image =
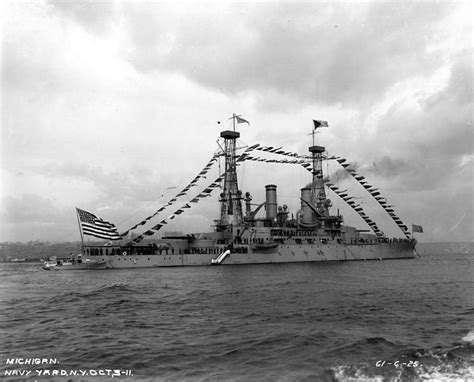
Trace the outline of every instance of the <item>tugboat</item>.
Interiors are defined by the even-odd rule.
[[[220,133],[219,149],[212,157],[201,172],[174,197],[154,213],[120,235],[115,226],[86,211],[77,209],[81,233],[109,241],[100,245],[83,245],[84,260],[104,263],[107,268],[187,266],[312,262],[399,259],[411,259],[415,257],[416,240],[385,198],[380,195],[380,191],[369,184],[365,177],[356,173],[345,158],[328,155],[325,147],[314,144],[314,134],[317,128],[329,125],[324,121],[314,121],[313,143],[309,148],[309,155],[304,155],[258,144],[238,148],[236,144],[241,135],[235,128],[236,123],[248,123],[244,118],[233,114],[233,130],[225,130]],[[247,192],[244,197],[238,185],[237,166],[244,161],[257,161],[302,166],[310,173],[310,184],[300,189],[300,209],[291,215],[287,205],[278,205],[276,184],[265,185],[265,201],[252,210],[252,196]],[[374,199],[400,229],[403,234],[402,238],[389,238],[345,190],[341,190],[323,174],[323,162],[329,160],[337,161]],[[213,192],[217,188],[221,189],[219,201],[221,214],[211,232],[169,236],[157,239],[150,238],[170,221]],[[159,220],[162,213],[186,197],[193,187],[198,187],[198,182],[220,158],[224,158],[224,172],[200,192],[189,198],[169,216],[136,237],[131,237],[129,233],[153,220]],[[332,201],[326,196],[329,190],[339,197],[361,217],[371,231],[345,225],[342,214],[331,214]],[[283,159],[267,159],[254,155],[259,151],[269,153]],[[257,217],[257,213],[265,206],[265,217]],[[139,244],[146,238],[146,244]]]

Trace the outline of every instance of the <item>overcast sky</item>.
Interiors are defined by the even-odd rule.
[[[216,150],[219,131],[229,127],[228,117],[239,112],[251,125],[239,125],[242,145],[259,143],[305,153],[309,144],[313,118],[330,122],[317,136],[318,144],[325,145],[330,153],[352,160],[354,167],[386,196],[404,222],[423,225],[425,233],[418,236],[420,241],[472,241],[474,229],[473,79],[472,2],[415,1],[387,2],[289,2],[285,1],[231,2],[38,1],[2,3],[2,193],[0,241],[58,241],[79,240],[75,206],[82,208],[116,224],[124,231],[153,212],[195,177]],[[299,208],[298,191],[311,179],[304,169],[292,166],[247,162],[239,168],[242,190],[251,192],[255,203],[264,201],[264,184],[277,183],[279,202],[288,204],[293,213]],[[214,195],[181,214],[168,229],[190,232],[203,231],[219,215],[217,190]],[[354,181],[341,175],[336,162],[327,166],[341,188],[348,188],[388,235],[404,236]],[[346,222],[366,229],[363,222],[331,193],[335,208],[344,213]],[[201,186],[211,183],[220,170],[216,166]],[[196,188],[190,191],[188,200],[200,190]]]

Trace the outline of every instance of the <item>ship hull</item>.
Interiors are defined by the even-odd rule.
[[[282,244],[277,247],[260,250],[256,249],[247,253],[231,253],[223,259],[220,265],[258,264],[313,262],[350,261],[401,259],[410,259],[415,257],[415,241],[402,241],[400,242],[369,244],[355,244],[347,245],[343,244],[309,245],[288,245]],[[187,266],[205,266],[214,264],[212,260],[218,258],[217,254],[201,253],[186,254],[181,254],[121,255],[97,256],[88,257],[92,260],[106,261],[106,268],[112,269],[117,268],[168,267]]]

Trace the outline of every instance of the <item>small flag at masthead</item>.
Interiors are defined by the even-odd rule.
[[[313,120],[314,125],[314,129],[316,129],[320,127],[328,127],[328,123],[327,121],[317,120]]]

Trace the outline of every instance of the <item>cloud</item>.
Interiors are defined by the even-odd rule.
[[[390,177],[396,175],[400,177],[397,181],[402,181],[408,189],[432,189],[445,182],[452,182],[456,186],[459,182],[459,169],[464,157],[474,152],[473,142],[474,138],[472,112],[474,105],[472,89],[473,80],[472,75],[472,63],[468,55],[458,57],[452,66],[447,84],[438,91],[426,97],[416,97],[414,103],[412,97],[390,108],[380,120],[377,132],[370,142],[376,152],[382,148],[386,148],[385,141],[390,141],[390,152],[383,155],[368,171],[375,173],[380,176]],[[383,143],[377,146],[376,142]]]
[[[165,187],[185,185],[216,150],[215,140],[222,125],[215,124],[233,112],[242,112],[252,125],[241,129],[242,139],[247,144],[281,145],[288,150],[306,153],[312,118],[328,120],[331,126],[316,136],[330,151],[360,165],[356,170],[403,208],[401,217],[435,225],[433,232],[449,231],[465,212],[467,217],[450,234],[468,238],[472,212],[467,206],[473,187],[472,65],[470,3],[420,2],[312,2],[212,2],[200,3],[106,1],[102,2],[54,2],[38,3],[12,3],[13,14],[6,17],[3,51],[3,132],[2,165],[9,186],[4,188],[8,205],[39,212],[15,223],[10,235],[33,232],[36,219],[47,219],[37,224],[56,237],[61,227],[50,225],[53,220],[73,225],[69,235],[77,236],[73,207],[77,204],[115,222],[139,209],[141,218],[155,207],[146,205],[161,195]],[[267,179],[278,184],[282,202],[298,209],[298,188],[309,182],[308,173],[274,167],[251,170],[254,164],[245,166],[243,188],[261,199],[263,188],[254,179]],[[218,215],[217,198],[201,216]],[[335,177],[349,187],[346,171],[337,171]],[[193,211],[182,222],[199,221],[199,210]],[[446,194],[455,208],[444,206]],[[443,218],[451,223],[446,229]]]
[[[333,3],[288,3],[268,4],[224,3],[211,10],[202,8],[190,11],[165,6],[157,12],[150,11],[144,3],[127,4],[126,21],[129,30],[130,46],[128,57],[139,71],[147,72],[161,70],[179,73],[202,85],[229,94],[253,92],[270,98],[269,103],[278,94],[291,96],[294,102],[332,104],[344,103],[351,104],[373,101],[394,83],[415,75],[430,74],[439,64],[439,52],[428,50],[429,36],[435,33],[441,21],[451,9],[448,3],[419,2],[351,4]],[[227,24],[232,19],[232,28]]]
[[[57,241],[78,240],[77,220],[75,214],[68,210],[62,209],[56,205],[55,200],[32,193],[26,193],[19,196],[4,196],[2,199],[2,209],[0,213],[1,228],[0,233],[3,239],[1,240],[21,241],[25,242],[34,239],[38,239],[42,241]]]
[[[50,165],[43,166],[39,171],[45,176],[51,178],[57,177],[63,179],[70,179],[91,182],[101,194],[102,200],[121,200],[123,201],[132,199],[135,202],[147,202],[156,200],[164,190],[163,182],[150,168],[143,166],[134,166],[123,171],[106,171],[100,166],[96,166],[83,163],[77,163],[67,162],[62,164]]]
[[[86,0],[78,1],[56,0],[49,0],[48,3],[50,6],[53,14],[59,13],[59,15],[73,19],[83,26],[87,30],[92,32],[101,34],[106,32],[111,25],[115,10],[115,1],[98,1]]]
[[[3,203],[2,221],[6,223],[18,223],[26,221],[33,223],[52,223],[58,217],[59,213],[50,199],[39,196],[39,195],[27,193],[18,197],[6,196],[3,199]]]
[[[365,169],[366,172],[382,177],[393,177],[398,176],[406,171],[410,171],[411,167],[409,165],[405,160],[399,159],[394,159],[387,156],[384,156],[377,161],[372,163],[369,167]]]

